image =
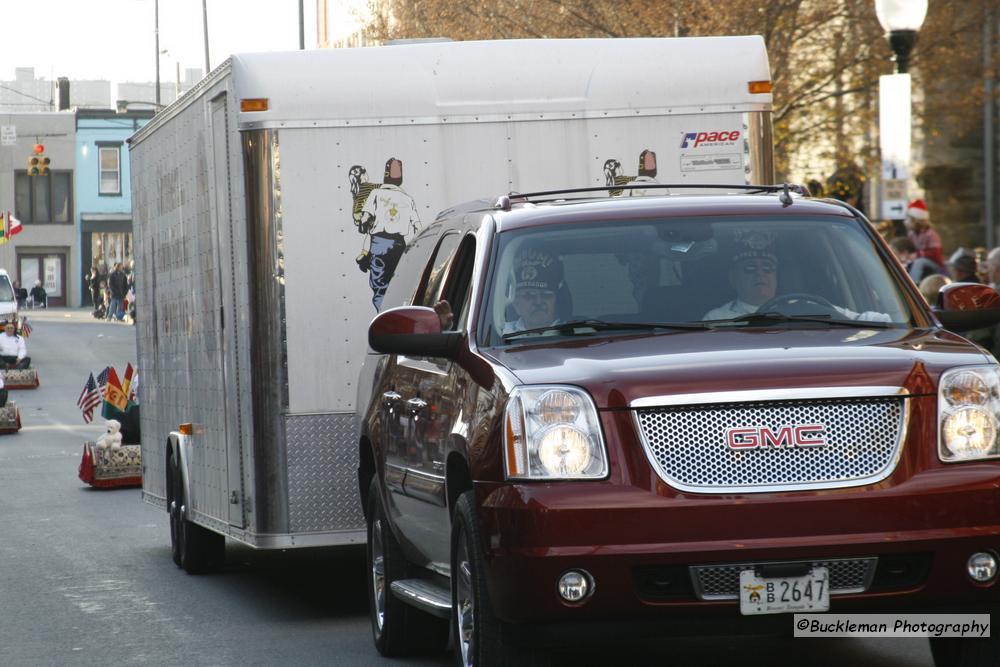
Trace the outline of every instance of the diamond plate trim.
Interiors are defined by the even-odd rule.
[[[318,415],[294,415],[286,417],[286,430],[289,500],[289,527],[292,534],[336,530],[359,530],[365,527],[357,485],[357,436],[354,416],[350,414],[322,414]]]

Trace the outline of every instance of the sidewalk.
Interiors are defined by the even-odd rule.
[[[91,323],[99,325],[131,326],[131,322],[127,320],[121,322],[101,320],[94,318],[90,307],[71,308],[67,307],[52,307],[54,308],[24,309],[19,309],[18,313],[20,317],[27,318],[29,322],[60,321],[68,320],[77,323]]]

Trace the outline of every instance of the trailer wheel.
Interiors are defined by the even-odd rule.
[[[458,667],[502,667],[515,664],[521,667],[548,667],[551,663],[551,656],[547,651],[510,641],[515,630],[495,617],[484,572],[485,560],[482,550],[480,530],[474,504],[474,491],[467,491],[458,498],[452,520],[451,572],[452,588],[452,631],[454,639],[455,663]]]
[[[172,491],[169,506],[170,527],[172,556],[175,563],[190,574],[199,574],[219,570],[224,562],[225,548],[225,537],[187,520],[187,502],[180,466],[175,456],[171,454],[169,466],[169,487]]]
[[[376,480],[372,479],[368,496],[367,527],[367,585],[369,596],[371,623],[374,643],[380,654],[386,657],[402,657],[443,651],[447,643],[448,624],[445,619],[437,618],[405,603],[394,595],[389,588],[394,580],[406,578],[408,567],[400,547],[387,522]]]

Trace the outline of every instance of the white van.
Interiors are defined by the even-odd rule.
[[[6,270],[0,268],[0,321],[17,321],[18,317],[18,307],[16,297],[12,283]]]

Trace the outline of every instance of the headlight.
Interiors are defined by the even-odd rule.
[[[1000,456],[1000,443],[997,438],[1000,413],[1000,369],[996,366],[980,366],[953,369],[942,374],[939,386],[939,458],[945,462],[956,462],[994,458]]]
[[[597,417],[597,411],[589,395],[575,387],[553,386],[517,387],[512,393],[505,412],[505,465],[508,478],[537,479],[589,479],[606,477],[608,468],[606,452]]]

